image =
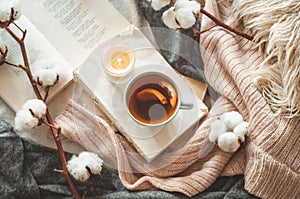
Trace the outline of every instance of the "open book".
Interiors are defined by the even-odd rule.
[[[30,63],[34,63],[38,59],[46,57],[55,60],[62,68],[65,73],[65,78],[60,81],[55,87],[50,90],[49,101],[73,79],[73,70],[79,67],[93,50],[102,42],[126,28],[130,23],[106,0],[91,0],[87,1],[83,0],[22,0],[23,15],[16,23],[28,32],[25,40]],[[13,110],[17,111],[27,99],[34,98],[34,94],[25,73],[19,69],[7,66],[0,66],[0,95]],[[1,30],[0,35],[6,43],[9,49],[8,56],[8,61],[17,64],[23,64],[20,49],[16,42],[7,34],[5,30]],[[12,25],[10,26],[17,32],[19,31]]]
[[[66,78],[51,89],[49,98],[53,97],[75,78],[90,92],[91,97],[101,109],[116,126],[121,133],[130,141],[147,161],[151,161],[156,157],[172,143],[195,125],[207,112],[207,108],[202,102],[206,89],[206,85],[201,85],[199,90],[193,93],[193,88],[176,72],[170,66],[142,33],[136,27],[130,35],[127,31],[130,24],[107,0],[23,0],[23,16],[16,22],[19,26],[27,30],[26,44],[31,64],[41,57],[50,57],[59,62],[66,74]],[[125,83],[117,86],[106,77],[100,62],[103,47],[111,44],[112,40],[118,40],[120,36],[131,40],[132,47],[136,52],[136,61],[133,75],[149,70],[153,70],[171,75],[178,84],[182,93],[182,100],[194,104],[193,108],[188,111],[180,111],[173,120],[162,128],[146,128],[135,124],[125,112],[123,101]],[[35,97],[25,73],[8,66],[1,66],[0,71],[0,95],[16,112],[26,100]],[[3,30],[0,34],[8,43],[9,51],[9,61],[17,64],[22,63],[22,56],[16,43]]]

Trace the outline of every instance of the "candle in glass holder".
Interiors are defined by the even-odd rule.
[[[131,72],[133,68],[135,61],[135,52],[127,46],[126,46],[122,44],[113,44],[109,46],[108,46],[106,50],[104,52],[102,56],[102,64],[104,68],[106,73],[110,76],[115,78],[119,78],[125,76]]]
[[[111,62],[111,66],[115,69],[125,69],[130,63],[130,57],[128,53],[119,51],[117,52],[116,52],[112,55]]]

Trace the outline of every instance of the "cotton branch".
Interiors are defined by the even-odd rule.
[[[200,12],[209,18],[217,24],[217,25],[222,27],[234,33],[247,39],[251,41],[253,40],[253,36],[251,36],[236,29],[231,27],[228,25],[224,23],[208,12],[202,8],[201,7]]]
[[[23,69],[21,70],[27,71],[27,68],[21,65],[14,64],[7,61],[3,61],[0,63],[5,64],[6,64],[13,67]]]
[[[170,1],[169,4],[171,7],[163,13],[162,18],[163,21],[166,26],[173,29],[192,29],[195,35],[199,35],[211,29],[211,28],[201,31],[197,30],[193,28],[195,24],[200,18],[203,15],[207,16],[210,19],[218,26],[222,27],[227,30],[245,38],[251,41],[253,37],[236,29],[231,27],[220,20],[204,9],[205,5],[205,0],[199,0],[195,1]],[[153,0],[151,6],[156,10],[165,6],[164,4],[153,4]]]
[[[67,163],[64,152],[62,144],[60,140],[59,133],[60,135],[60,128],[55,127],[53,120],[47,108],[45,116],[46,120],[44,123],[47,123],[50,129],[55,141],[56,147],[57,145],[58,152],[61,162],[63,168],[63,172],[68,183],[75,198],[79,199],[80,198],[81,198],[77,190],[67,169]],[[31,84],[37,99],[44,100],[44,99],[41,94],[36,83],[33,78],[31,71],[29,67],[29,61],[24,41],[26,36],[26,29],[25,31],[20,28],[17,26],[22,33],[22,37],[19,38],[8,26],[5,29],[19,45],[20,47],[24,63],[22,67],[27,75],[29,80]],[[15,66],[19,66],[17,65],[12,65]]]
[[[195,37],[196,35],[200,35],[208,31],[217,26],[218,25],[214,25],[214,26],[208,28],[200,31],[193,27],[192,29],[194,33]]]

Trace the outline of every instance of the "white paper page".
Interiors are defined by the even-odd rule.
[[[23,9],[24,13],[37,28],[52,44],[73,67],[79,67],[97,45],[128,27],[129,23],[107,0],[23,0]]]
[[[69,82],[71,81],[72,77],[73,68],[48,41],[30,22],[24,15],[16,23],[21,27],[27,30],[27,34],[25,39],[25,43],[30,64],[34,63],[38,59],[45,59],[45,58],[53,60],[61,66],[61,70],[63,71],[65,78],[61,78],[59,83],[53,87],[50,91],[49,100],[60,90]],[[18,110],[25,101],[35,97],[33,90],[25,73],[25,72],[20,69],[10,66],[6,65],[2,65],[0,68],[0,95],[14,111]],[[0,37],[5,41],[5,43],[8,47],[8,54],[7,61],[11,63],[17,64],[24,64],[19,45],[16,42],[6,31],[2,29],[0,33]],[[16,27],[12,26],[10,27],[15,33],[19,33],[18,36],[21,36],[20,31],[18,31]]]

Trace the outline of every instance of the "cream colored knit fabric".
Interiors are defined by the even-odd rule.
[[[262,61],[261,55],[254,49],[254,44],[219,27],[215,27],[201,36],[200,45],[205,65],[205,71],[207,79],[212,86],[223,95],[213,106],[208,115],[204,119],[196,132],[185,145],[176,150],[165,152],[149,164],[139,155],[124,137],[113,132],[105,122],[75,103],[71,102],[61,115],[56,118],[56,123],[63,128],[63,135],[72,140],[77,142],[90,151],[98,153],[108,165],[118,168],[120,179],[127,188],[133,190],[140,190],[157,188],[162,190],[180,192],[188,196],[192,196],[207,189],[221,174],[226,175],[245,174],[245,187],[250,193],[263,198],[297,198],[300,194],[300,174],[300,118],[287,119],[276,116],[253,84],[254,77],[253,72]],[[250,125],[250,134],[245,145],[235,154],[226,153],[215,147],[207,155],[202,153],[209,144],[207,140],[211,122],[223,113],[232,110],[238,110]],[[212,0],[206,2],[206,9],[228,24],[234,25],[229,4],[218,2]],[[210,27],[214,24],[203,16],[202,29]],[[167,164],[163,164],[170,159],[175,160]]]
[[[257,45],[258,48],[266,57],[260,68],[257,72],[257,78],[256,83],[262,94],[271,106],[276,112],[289,117],[300,116],[300,30],[300,0],[295,0],[233,0],[233,7],[235,15],[249,28],[254,36],[254,41]]]

